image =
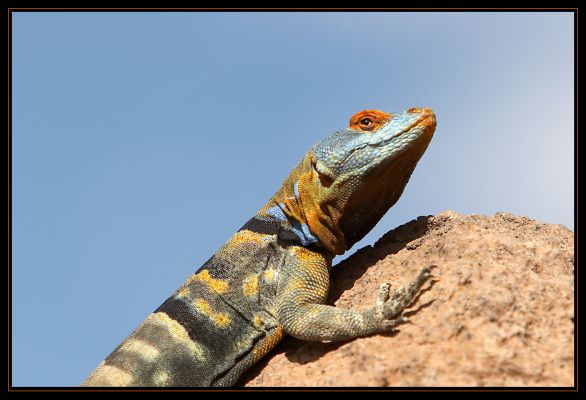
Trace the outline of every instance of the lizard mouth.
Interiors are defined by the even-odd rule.
[[[410,124],[396,133],[391,136],[396,137],[411,131],[419,127],[423,132],[427,131],[431,129],[435,129],[436,125],[436,118],[434,113],[431,109],[427,108],[421,109],[410,109],[409,112],[421,112],[422,114],[420,117]]]
[[[406,129],[408,130],[413,128],[416,126],[420,126],[424,131],[433,130],[435,129],[436,125],[436,118],[434,112],[429,109],[424,109],[424,114],[410,127]]]
[[[376,139],[368,142],[368,145],[375,146],[388,143],[390,141],[400,136],[407,134],[415,134],[416,137],[424,133],[428,133],[433,132],[436,126],[436,119],[435,115],[431,109],[425,108],[421,109],[415,108],[408,111],[414,113],[422,113],[422,115],[414,121],[400,130],[386,137]]]

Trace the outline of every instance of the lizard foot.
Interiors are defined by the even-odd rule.
[[[431,272],[431,268],[437,268],[436,264],[422,268],[416,279],[412,281],[406,290],[402,285],[390,294],[390,283],[383,283],[379,288],[376,304],[376,313],[380,321],[382,330],[388,330],[402,323],[409,321],[407,317],[400,315],[404,309],[408,307],[418,295],[423,285],[432,277]]]

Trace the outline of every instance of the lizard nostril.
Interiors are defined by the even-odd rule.
[[[423,110],[420,108],[411,108],[406,111],[409,113],[419,113]]]

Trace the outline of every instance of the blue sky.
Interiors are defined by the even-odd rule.
[[[573,13],[552,13],[404,13],[137,13],[15,12],[12,17],[12,384],[16,386],[75,386],[274,194],[287,174],[312,144],[346,124],[353,113],[368,108],[396,111],[415,106],[434,108],[438,123],[435,136],[401,198],[369,235],[348,253],[373,242],[388,230],[417,217],[451,210],[489,215],[502,210],[573,229],[574,210],[573,127]]]

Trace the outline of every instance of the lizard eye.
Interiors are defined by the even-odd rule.
[[[390,118],[390,114],[377,110],[363,110],[352,117],[349,125],[350,129],[361,131],[370,132],[375,131],[385,124]]]
[[[359,125],[360,125],[362,129],[366,129],[372,125],[372,121],[368,118],[364,118],[359,121]]]

